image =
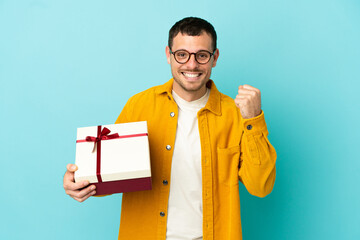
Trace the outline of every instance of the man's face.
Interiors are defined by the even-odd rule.
[[[195,59],[195,54],[191,55],[189,61],[184,64],[180,64],[174,59],[174,55],[170,53],[168,45],[166,48],[167,61],[171,65],[171,69],[174,80],[173,89],[178,95],[188,101],[197,99],[204,95],[206,91],[206,84],[210,77],[212,68],[215,67],[219,54],[218,48],[207,64],[199,64]],[[179,33],[173,40],[172,52],[179,50],[186,50],[191,53],[195,53],[201,50],[205,50],[213,53],[212,44],[212,39],[210,35],[204,32],[199,36],[190,36]]]

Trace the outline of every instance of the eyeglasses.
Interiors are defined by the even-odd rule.
[[[176,61],[181,64],[184,64],[188,62],[192,54],[194,54],[196,62],[197,62],[200,64],[205,64],[209,62],[211,57],[214,55],[215,51],[212,53],[206,50],[201,50],[195,53],[191,53],[185,50],[178,50],[174,52],[170,49],[170,53],[173,54]]]

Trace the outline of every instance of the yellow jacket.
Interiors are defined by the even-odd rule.
[[[205,107],[198,112],[198,122],[201,145],[203,211],[203,240],[233,240],[242,239],[242,235],[240,215],[239,180],[243,183],[250,193],[259,197],[264,197],[271,192],[275,181],[275,170],[276,152],[267,139],[268,132],[263,114],[251,119],[242,119],[239,109],[235,105],[234,100],[218,91],[214,83],[210,80],[207,85],[211,90],[208,102]],[[153,87],[130,98],[115,123],[139,121],[148,121],[148,126],[151,161],[152,183],[152,190],[146,191],[123,193],[119,236],[120,240],[165,240],[166,236],[167,213],[170,184],[171,165],[177,125],[178,108],[171,94],[172,90],[173,78],[164,85]]]

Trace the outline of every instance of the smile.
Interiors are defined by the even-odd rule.
[[[192,73],[182,72],[183,75],[188,78],[195,78],[200,76],[202,74],[200,73]]]

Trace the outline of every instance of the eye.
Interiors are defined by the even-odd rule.
[[[176,52],[176,57],[179,59],[186,59],[188,57],[188,53],[184,51],[178,51],[180,52]]]
[[[197,58],[200,59],[207,59],[209,56],[210,55],[206,52],[201,52],[197,53]]]

